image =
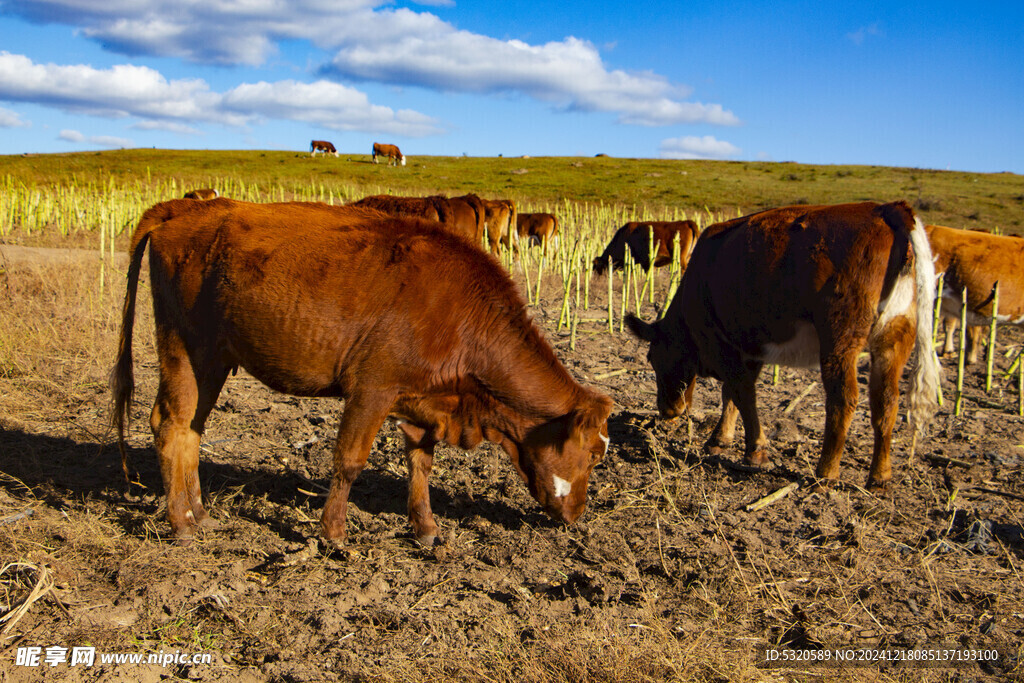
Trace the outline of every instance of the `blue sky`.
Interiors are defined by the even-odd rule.
[[[788,161],[833,164],[868,164],[1024,174],[1024,3],[735,1],[546,2],[323,0],[0,0],[0,154],[63,152],[128,147],[308,150],[310,138],[332,140],[342,153],[368,153],[374,141],[397,143],[407,155],[552,155]]]

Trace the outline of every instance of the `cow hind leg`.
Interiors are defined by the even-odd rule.
[[[167,513],[173,535],[184,542],[190,539],[196,526],[212,525],[202,503],[198,470],[200,441],[205,421],[214,404],[227,375],[226,368],[215,372],[199,364],[204,371],[197,374],[192,360],[187,353],[180,338],[172,332],[165,331],[158,336],[160,351],[160,382],[150,421],[158,454],[167,503]]]
[[[898,415],[899,405],[899,380],[903,369],[912,351],[916,327],[906,318],[900,317],[890,322],[883,330],[870,341],[871,367],[869,387],[871,418],[874,435],[874,448],[870,472],[867,483],[869,488],[883,487],[891,478],[891,463],[890,458],[892,434]]]
[[[838,477],[842,452],[858,399],[858,389],[856,375],[856,361],[863,341],[861,337],[861,343],[842,352],[834,352],[822,361],[822,379],[826,397],[826,411],[825,430],[822,451],[816,470],[816,476],[819,480],[832,481]]]
[[[334,470],[328,496],[321,517],[321,531],[325,540],[339,549],[347,539],[347,503],[352,484],[366,464],[374,439],[391,407],[393,398],[381,395],[355,395],[347,400],[342,417],[334,452]]]

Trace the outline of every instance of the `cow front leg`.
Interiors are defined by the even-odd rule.
[[[347,504],[352,484],[364,467],[371,449],[373,441],[389,411],[393,401],[392,397],[380,395],[358,395],[348,399],[342,416],[334,452],[334,470],[328,496],[321,517],[321,532],[325,540],[334,547],[341,548],[347,539]]]
[[[704,446],[706,452],[713,455],[720,455],[730,448],[734,439],[736,422],[739,412],[729,392],[727,383],[722,383],[722,409],[720,417],[716,425]]]
[[[954,356],[956,350],[954,340],[955,334],[958,324],[958,319],[952,316],[943,315],[943,325],[944,333],[942,351],[941,353],[942,357],[949,357]]]
[[[405,435],[405,449],[408,471],[408,516],[417,542],[424,547],[432,547],[438,542],[438,530],[430,504],[428,479],[431,471],[436,441],[427,430],[404,421],[399,421],[398,426]]]
[[[744,460],[747,465],[758,467],[765,467],[769,462],[768,440],[762,429],[758,414],[756,398],[756,381],[762,367],[761,363],[747,363],[743,365],[746,372],[732,379],[730,391],[737,409],[743,421],[745,445]]]
[[[969,366],[978,362],[980,353],[984,347],[985,341],[985,336],[988,330],[987,326],[969,326],[966,335],[967,342],[966,357],[965,363]]]

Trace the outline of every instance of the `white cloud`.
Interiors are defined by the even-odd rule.
[[[564,109],[618,113],[620,123],[652,126],[685,123],[739,124],[739,118],[719,105],[680,101],[692,93],[688,87],[672,84],[662,76],[649,72],[637,73],[608,69],[592,43],[572,37],[538,46],[515,40],[500,40],[459,30],[428,15],[418,15],[405,10],[372,13],[360,31],[373,38],[356,40],[354,36],[345,36],[326,73],[352,78],[451,91],[483,93],[518,92]]]
[[[167,121],[146,120],[131,125],[130,128],[138,130],[149,131],[157,130],[186,135],[202,135],[202,131],[192,126],[180,123]]]
[[[6,128],[27,127],[30,125],[21,119],[19,114],[13,111],[0,107],[0,128]]]
[[[847,34],[846,38],[858,46],[863,44],[868,37],[878,37],[884,35],[880,28],[879,22],[875,22],[870,25],[858,28],[857,30]]]
[[[132,147],[134,143],[131,139],[123,138],[112,136],[89,136],[89,142],[95,145],[110,148],[128,148]]]
[[[251,84],[243,84],[225,93],[223,107],[227,110],[257,113],[261,116],[278,119],[302,121],[333,130],[382,132],[415,137],[438,134],[441,130],[434,119],[410,110],[394,111],[388,107],[371,104],[365,94],[355,89],[328,81],[305,83],[288,80],[272,83],[262,82]]]
[[[429,12],[417,12],[407,8],[381,9],[389,0],[162,0],[115,0],[102,4],[73,0],[4,0],[4,10],[41,22],[70,24],[111,51],[132,55],[171,56],[201,63],[259,65],[273,57],[281,40],[307,40],[334,55],[321,71],[328,77],[368,80],[440,90],[486,94],[519,93],[564,110],[613,113],[620,123],[651,126],[693,123],[738,125],[738,117],[719,104],[687,101],[692,91],[653,72],[629,72],[607,67],[593,43],[573,37],[536,46],[519,40],[502,40],[458,29]],[[418,3],[451,6],[451,0],[422,0]]]
[[[177,132],[198,132],[187,124],[214,123],[240,128],[266,118],[307,122],[333,129],[389,133],[414,137],[435,134],[441,130],[433,119],[414,111],[404,110],[396,112],[387,107],[371,104],[365,94],[355,89],[326,81],[307,84],[290,81],[271,83],[242,84],[224,93],[213,92],[202,79],[168,80],[159,72],[144,66],[120,65],[100,70],[86,65],[37,64],[25,56],[0,51],[0,99],[41,103],[66,111],[108,118],[136,117],[143,120],[133,127],[141,129],[160,128]]]
[[[134,142],[130,139],[113,136],[99,135],[101,136],[86,136],[79,131],[71,129],[62,129],[58,135],[58,139],[78,144],[87,142],[92,145],[109,148],[129,148],[134,146]]]
[[[659,147],[660,157],[671,159],[722,159],[737,155],[742,150],[734,145],[726,141],[719,140],[712,136],[688,136],[663,140]]]

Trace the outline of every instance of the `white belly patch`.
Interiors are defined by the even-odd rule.
[[[816,330],[810,322],[797,322],[796,327],[796,333],[790,340],[780,343],[765,343],[763,351],[763,361],[768,364],[776,364],[789,367],[817,367],[820,362],[820,345]]]

